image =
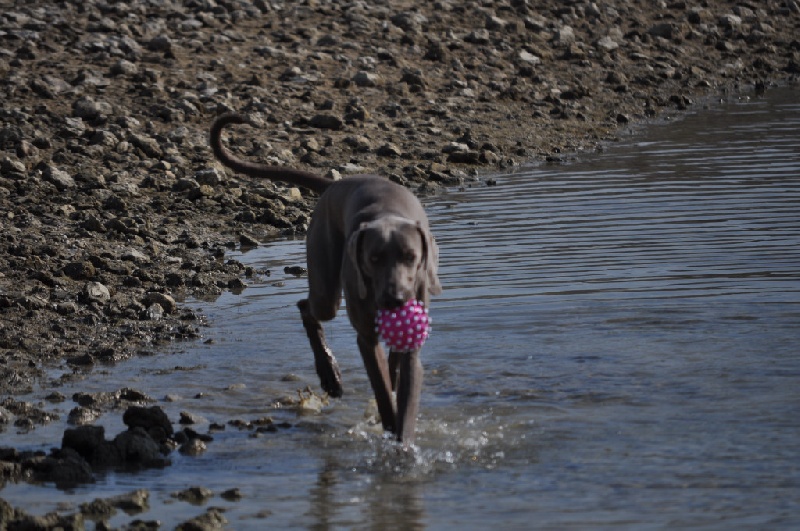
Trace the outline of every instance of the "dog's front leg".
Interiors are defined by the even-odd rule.
[[[392,386],[390,378],[388,364],[383,349],[375,337],[368,338],[359,333],[357,341],[370,382],[375,396],[378,409],[384,429],[396,433],[395,407],[392,398]]]
[[[327,344],[321,323],[310,312],[308,299],[303,299],[296,304],[300,310],[302,321],[311,345],[315,360],[315,365],[322,387],[331,397],[338,398],[342,396],[343,392],[340,369],[332,351]]]
[[[396,387],[397,409],[397,440],[402,442],[405,447],[414,443],[417,416],[419,407],[423,376],[423,368],[421,363],[420,348],[411,352],[395,353],[390,353],[390,359],[397,368],[398,373]]]

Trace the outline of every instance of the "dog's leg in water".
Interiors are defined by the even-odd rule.
[[[398,371],[396,387],[397,410],[396,433],[398,441],[402,441],[404,446],[408,446],[414,443],[416,423],[419,406],[423,376],[423,369],[420,358],[420,349],[411,352],[399,353],[390,353],[390,360],[394,362]],[[396,355],[393,361],[392,354]]]
[[[321,382],[321,386],[331,397],[338,398],[343,394],[341,375],[336,359],[326,341],[321,323],[310,313],[308,299],[303,299],[297,304],[301,314],[303,325],[306,331],[314,355],[316,370]]]
[[[395,409],[392,397],[392,385],[390,379],[388,365],[382,346],[377,342],[377,338],[366,339],[359,333],[357,340],[364,364],[372,387],[374,392],[379,413],[384,429],[396,433]]]

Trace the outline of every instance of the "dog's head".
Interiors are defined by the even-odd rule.
[[[364,300],[372,293],[376,307],[388,309],[399,306],[413,298],[422,298],[426,291],[434,295],[442,292],[438,276],[438,248],[434,239],[427,227],[420,222],[396,216],[387,216],[363,224],[350,236],[347,246],[349,256],[356,270],[358,296]]]

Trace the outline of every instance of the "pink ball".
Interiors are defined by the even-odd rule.
[[[418,300],[409,300],[401,307],[389,310],[379,310],[376,317],[376,330],[382,339],[392,350],[400,352],[412,351],[420,348],[428,337],[430,332],[431,319],[428,314],[428,310]]]

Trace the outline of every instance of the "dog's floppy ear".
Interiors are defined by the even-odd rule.
[[[423,226],[421,222],[417,222],[417,229],[421,237],[423,246],[422,273],[424,274],[428,290],[432,295],[438,295],[443,291],[438,277],[438,269],[439,251],[434,237],[428,228]]]
[[[357,284],[357,292],[360,299],[365,299],[367,296],[367,288],[362,269],[362,261],[360,256],[361,238],[368,224],[362,222],[359,229],[353,232],[350,236],[347,242],[347,253],[355,269]]]

